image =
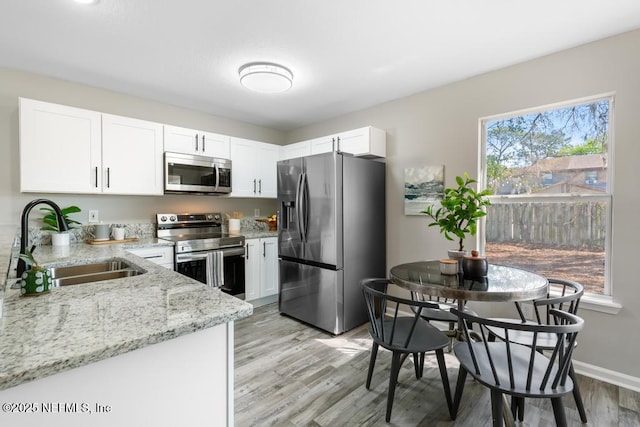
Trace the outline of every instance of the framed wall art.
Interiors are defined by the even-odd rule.
[[[405,168],[405,179],[404,186],[405,190],[404,203],[404,211],[405,215],[424,215],[420,212],[425,211],[428,206],[438,202],[442,199],[444,192],[444,165],[429,166],[410,168]]]

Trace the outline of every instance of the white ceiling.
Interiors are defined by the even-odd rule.
[[[147,98],[277,129],[289,130],[578,45],[640,27],[640,1],[636,0],[399,0],[102,0],[94,6],[79,5],[71,0],[3,0],[0,9],[0,66],[24,70]],[[262,60],[280,63],[294,72],[294,87],[286,93],[265,95],[250,92],[238,83],[238,68],[245,63]]]

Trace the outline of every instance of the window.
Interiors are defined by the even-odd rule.
[[[535,271],[548,277],[564,278],[580,282],[589,294],[611,295],[608,263],[612,191],[610,167],[612,138],[610,128],[614,102],[613,96],[605,96],[490,118],[482,119],[482,141],[484,185],[493,191],[492,206],[488,206],[483,236],[485,253],[492,263],[512,265]]]

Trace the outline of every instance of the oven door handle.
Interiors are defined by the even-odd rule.
[[[206,253],[198,255],[190,254],[191,255],[177,254],[176,257],[176,263],[195,261],[199,261],[205,259],[205,261],[207,257]]]

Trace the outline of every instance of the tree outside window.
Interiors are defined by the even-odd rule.
[[[608,166],[611,137],[609,129],[613,103],[613,96],[565,104],[559,107],[532,111],[525,114],[515,113],[482,121],[486,185],[493,193],[492,206],[488,207],[485,228],[485,252],[491,262],[519,266],[552,277],[567,278],[582,283],[588,292],[596,294],[609,294],[607,253],[610,230],[611,184]]]

